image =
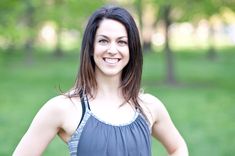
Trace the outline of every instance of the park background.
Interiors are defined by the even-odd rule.
[[[1,0],[0,5],[0,156],[6,156],[11,155],[14,149],[29,126],[35,114],[46,101],[60,93],[60,89],[65,91],[71,88],[74,84],[79,62],[79,52],[83,31],[89,16],[96,9],[106,4],[113,4],[125,7],[132,13],[139,27],[144,51],[144,61],[142,86],[144,90],[157,96],[166,106],[176,126],[186,141],[191,156],[229,156],[235,154],[235,121],[234,117],[235,111],[235,33],[235,0],[173,0],[169,1],[161,0],[35,0]],[[67,146],[56,136],[43,155],[48,156],[56,155],[60,156],[69,155]],[[153,139],[153,156],[166,156],[165,150],[157,141]]]

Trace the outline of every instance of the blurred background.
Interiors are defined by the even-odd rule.
[[[190,155],[221,156],[229,156],[235,154],[235,123],[234,119],[235,109],[235,31],[235,0],[173,0],[169,1],[163,0],[80,0],[0,0],[0,156],[6,156],[11,155],[14,149],[27,129],[36,113],[45,102],[60,93],[59,89],[66,91],[73,86],[78,68],[80,47],[84,28],[89,17],[97,8],[107,4],[114,4],[127,8],[134,17],[140,31],[144,52],[144,62],[142,86],[145,91],[154,94],[164,103],[170,114],[174,123],[188,144]],[[44,154],[46,156],[56,155],[60,156],[69,155],[67,147],[57,136],[49,146]],[[167,155],[164,149],[157,141],[153,139],[153,155]]]

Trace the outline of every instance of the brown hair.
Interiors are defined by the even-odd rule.
[[[143,62],[142,49],[138,29],[136,25],[134,20],[128,11],[124,9],[119,7],[107,6],[108,7],[103,7],[94,12],[90,18],[84,32],[81,49],[80,60],[80,68],[77,77],[75,85],[73,89],[74,91],[68,96],[70,97],[79,96],[79,93],[84,92],[92,97],[96,96],[92,94],[97,91],[97,84],[95,76],[95,64],[93,56],[94,48],[94,41],[96,32],[100,24],[103,19],[112,19],[117,21],[123,24],[127,30],[129,51],[130,51],[130,58],[128,64],[124,68],[122,72],[120,89],[122,89],[122,93],[126,102],[130,101],[134,103],[136,107],[140,107],[138,101],[138,97],[140,89],[141,78],[142,72],[142,66]]]

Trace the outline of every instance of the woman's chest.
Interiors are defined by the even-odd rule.
[[[139,116],[132,122],[128,124],[116,126],[111,125],[98,120],[95,117],[91,116],[88,120],[81,133],[78,143],[77,152],[81,155],[102,155],[106,156],[110,155],[114,156],[118,155],[123,156],[127,155],[136,156],[140,155],[147,156],[150,151],[151,143],[151,139],[150,132],[148,126],[143,119]]]

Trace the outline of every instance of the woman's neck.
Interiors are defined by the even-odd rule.
[[[119,75],[113,76],[105,76],[101,74],[96,73],[98,74],[96,74],[97,88],[98,86],[97,90],[97,94],[105,96],[107,95],[108,96],[121,96],[122,94],[122,92],[120,86],[120,77]]]

